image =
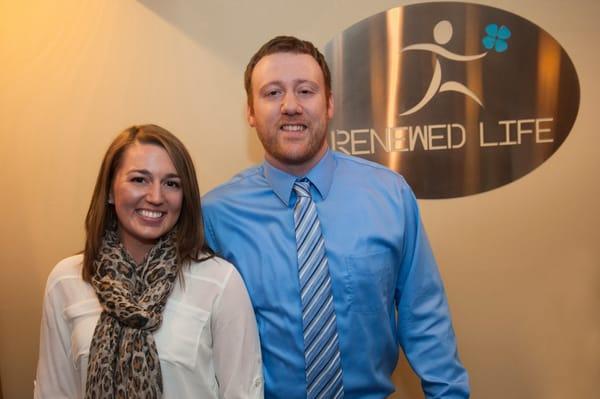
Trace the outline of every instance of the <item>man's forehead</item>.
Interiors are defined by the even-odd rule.
[[[260,59],[253,70],[252,77],[253,85],[264,85],[271,81],[315,81],[320,84],[323,84],[324,80],[323,74],[318,63],[311,55],[302,53],[278,52],[266,56]]]

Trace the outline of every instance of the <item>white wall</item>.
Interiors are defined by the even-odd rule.
[[[0,373],[5,399],[30,398],[35,370],[41,302],[46,275],[58,260],[82,249],[83,222],[101,157],[110,140],[128,124],[153,122],[164,126],[181,137],[195,157],[201,188],[204,192],[262,157],[260,145],[244,121],[242,73],[248,59],[261,44],[276,34],[294,34],[322,45],[352,23],[406,1],[363,0],[253,1],[70,0],[56,1],[0,1],[0,244]],[[447,288],[462,357],[471,374],[474,399],[594,398],[600,370],[600,270],[598,184],[600,136],[596,124],[600,98],[599,57],[598,52],[600,5],[596,0],[500,0],[479,2],[513,12],[541,26],[562,44],[575,64],[581,83],[581,104],[578,119],[569,138],[549,161],[524,178],[490,192],[460,199],[420,202],[422,212]],[[420,398],[417,383],[404,362],[394,376],[400,388],[395,397]]]

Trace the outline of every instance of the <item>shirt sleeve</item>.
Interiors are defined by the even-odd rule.
[[[214,234],[212,222],[210,216],[210,208],[205,205],[202,210],[203,214],[203,222],[204,226],[205,238],[207,245],[216,253],[220,253],[220,249],[217,242],[215,234]]]
[[[80,397],[81,391],[79,375],[70,358],[70,333],[67,323],[63,317],[61,301],[53,291],[47,291],[44,300],[41,323],[40,336],[39,356],[37,368],[36,379],[34,386],[34,399],[70,399]]]
[[[263,398],[263,382],[260,346],[254,312],[244,284],[237,270],[233,269],[221,295],[216,304],[212,322],[213,340],[213,351],[216,377],[219,385],[219,397],[229,399],[240,398]]]
[[[406,225],[402,253],[400,272],[396,288],[396,297],[398,301],[398,339],[412,368],[420,378],[426,398],[464,399],[470,397],[468,375],[458,357],[456,342],[443,284],[429,243],[420,218],[416,199],[408,186],[403,181],[400,187]]]

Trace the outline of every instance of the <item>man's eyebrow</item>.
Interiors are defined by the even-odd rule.
[[[282,86],[284,85],[283,81],[279,80],[274,80],[266,83],[262,85],[258,90],[262,90],[272,85],[277,86]],[[294,85],[297,85],[306,83],[310,84],[314,86],[318,86],[318,83],[312,80],[308,79],[296,79],[292,81]]]
[[[310,79],[296,79],[294,82],[298,84],[304,83],[308,83],[317,85],[318,84],[317,82]]]
[[[282,81],[278,80],[275,80],[267,82],[258,88],[261,90],[271,85],[281,85],[283,84]]]

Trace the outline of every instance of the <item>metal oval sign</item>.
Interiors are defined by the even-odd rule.
[[[548,159],[566,139],[575,121],[579,106],[580,92],[578,79],[573,63],[559,43],[539,26],[515,14],[488,6],[454,2],[416,4],[392,9],[362,20],[344,31],[326,45],[325,54],[332,73],[332,89],[337,110],[329,126],[329,143],[333,149],[381,163],[403,174],[419,198],[435,199],[459,197],[483,192],[505,185],[529,173]]]

